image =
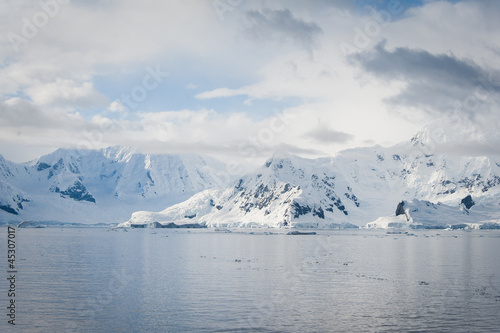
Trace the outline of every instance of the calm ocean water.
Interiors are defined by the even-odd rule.
[[[252,233],[222,233],[206,230],[137,229],[126,232],[121,230],[56,228],[16,230],[16,326],[8,325],[7,236],[7,228],[1,228],[2,292],[0,299],[3,310],[0,331],[5,332],[404,332],[500,332],[500,231],[418,231],[415,236],[388,235],[383,231],[319,231],[317,235],[264,234],[264,230],[256,230]]]

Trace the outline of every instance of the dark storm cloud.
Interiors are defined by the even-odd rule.
[[[424,110],[434,112],[438,111],[443,112],[460,109],[469,116],[473,116],[480,105],[487,105],[492,96],[497,95],[500,91],[500,83],[495,80],[500,72],[493,70],[485,70],[472,61],[458,59],[452,55],[444,54],[435,55],[423,50],[415,50],[407,48],[397,48],[392,51],[388,51],[382,42],[372,50],[355,55],[354,59],[362,68],[378,77],[391,81],[396,80],[405,82],[406,86],[399,94],[385,101],[391,104],[414,107],[418,107]]]
[[[291,42],[304,48],[310,52],[314,46],[318,35],[322,33],[322,29],[314,23],[306,22],[294,16],[289,9],[275,10],[265,9],[261,11],[248,11],[246,15],[250,25],[247,31],[251,37],[260,40],[277,40],[283,42]]]

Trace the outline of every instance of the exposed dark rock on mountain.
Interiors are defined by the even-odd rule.
[[[467,196],[461,200],[461,204],[462,204],[468,209],[472,208],[475,204],[473,200],[471,195],[469,195]]]

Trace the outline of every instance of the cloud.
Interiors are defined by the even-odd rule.
[[[282,149],[299,154],[335,154],[338,150],[368,143],[388,145],[405,140],[429,120],[456,110],[493,127],[499,122],[493,111],[499,102],[498,89],[500,76],[487,67],[500,68],[498,55],[499,21],[496,17],[500,4],[494,1],[466,1],[457,3],[426,1],[416,8],[405,2],[406,12],[383,24],[378,34],[366,29],[376,20],[364,5],[386,10],[384,1],[317,0],[305,1],[272,0],[254,1],[224,1],[232,6],[221,20],[211,1],[93,1],[72,1],[63,7],[55,17],[15,53],[5,37],[0,43],[0,102],[0,141],[4,147],[24,142],[26,147],[59,146],[75,146],[85,139],[95,148],[118,144],[155,148],[159,152],[181,151],[214,153],[227,160],[238,154],[239,144],[250,142],[271,127],[268,122],[276,108],[294,113],[298,117],[281,132],[275,132],[272,142],[258,146],[258,157]],[[158,66],[173,74],[133,110],[126,112],[120,96],[143,84],[144,68]],[[41,7],[26,0],[19,0],[12,5],[0,21],[0,30],[22,34],[23,17],[31,18]],[[372,46],[385,38],[388,42],[356,57],[357,66],[350,66],[338,45],[351,41],[358,30],[369,34]]]
[[[305,136],[319,142],[324,143],[340,143],[344,144],[354,139],[353,135],[339,131],[332,130],[325,124],[320,124],[305,134]]]
[[[355,55],[354,59],[363,69],[379,78],[390,81],[402,81],[405,85],[399,93],[387,99],[387,103],[398,106],[413,107],[432,113],[450,112],[459,109],[470,117],[474,117],[474,113],[479,111],[479,106],[484,104],[490,99],[500,92],[500,83],[494,79],[500,72],[493,69],[484,69],[471,60],[461,60],[450,54],[432,54],[428,51],[411,49],[402,47],[397,48],[392,51],[387,50],[384,43],[380,43],[372,50]],[[471,107],[467,107],[467,103],[471,103]]]
[[[303,53],[299,55],[300,52],[290,52],[276,57],[263,66],[259,72],[259,80],[254,83],[236,88],[221,87],[209,91],[201,92],[195,96],[199,99],[207,99],[245,95],[253,99],[267,99],[280,100],[284,98],[296,98],[313,99],[330,98],[352,84],[351,68],[345,67],[345,64],[337,59],[332,59],[328,53],[318,49],[318,58],[324,58],[320,60],[313,60]],[[349,77],[340,77],[344,75]]]
[[[317,37],[324,31],[315,23],[307,22],[299,18],[295,17],[289,9],[272,10],[264,8],[260,11],[247,11],[246,15],[249,25],[246,32],[250,37],[260,41],[265,40],[279,41],[282,43],[288,43],[294,45],[298,45],[308,51],[312,50],[317,41]]]
[[[84,82],[80,83],[70,79],[65,79],[59,78],[52,82],[38,84],[26,89],[26,92],[36,104],[43,105],[70,105],[71,107],[86,108],[96,106],[104,106],[108,101],[106,97],[95,90],[93,84],[90,82]]]
[[[196,95],[196,98],[201,99],[207,99],[224,97],[228,97],[237,96],[243,94],[245,94],[245,89],[236,89],[222,88],[218,88],[211,91],[200,93]]]
[[[111,144],[105,140],[107,136],[116,138],[113,144],[118,144],[120,135],[126,134],[118,121],[114,121],[100,115],[87,119],[77,112],[72,111],[65,108],[43,107],[32,102],[18,97],[14,97],[8,100],[0,102],[0,143],[5,146],[16,145],[24,145],[32,151],[37,147],[42,151],[46,151],[47,147],[56,148],[64,147],[85,148],[100,148]],[[35,155],[28,158],[38,157]]]
[[[474,141],[463,143],[447,143],[436,146],[436,152],[442,154],[452,154],[462,156],[473,156],[477,157],[482,156],[500,156],[500,138],[495,141],[487,142],[480,142]]]
[[[108,107],[107,110],[108,110],[114,113],[118,113],[122,115],[124,115],[126,114],[126,110],[123,104],[120,100],[116,100],[112,102],[111,102]]]
[[[46,110],[29,101],[16,97],[0,103],[0,128],[11,127],[28,128],[32,128],[36,130],[47,129],[56,129],[62,127],[72,127],[84,119],[79,114],[56,109]]]

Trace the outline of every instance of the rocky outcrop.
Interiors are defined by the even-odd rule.
[[[18,212],[9,205],[4,205],[0,203],[0,210],[2,210],[6,212],[14,215],[18,215]]]
[[[404,215],[404,216],[408,222],[410,219],[406,211],[405,206],[405,202],[403,201],[401,201],[398,205],[396,209],[395,215],[398,216]]]
[[[96,202],[95,198],[90,194],[85,186],[79,181],[75,181],[73,185],[69,187],[65,190],[61,191],[57,186],[53,188],[53,192],[60,193],[62,197],[66,197],[67,196],[76,201],[88,201],[94,203]]]
[[[395,214],[397,216],[402,215],[406,215],[404,207],[404,201],[402,201],[398,204]]]
[[[467,196],[461,200],[461,204],[465,206],[466,209],[468,209],[472,208],[475,204],[471,196],[472,195],[469,195]]]

